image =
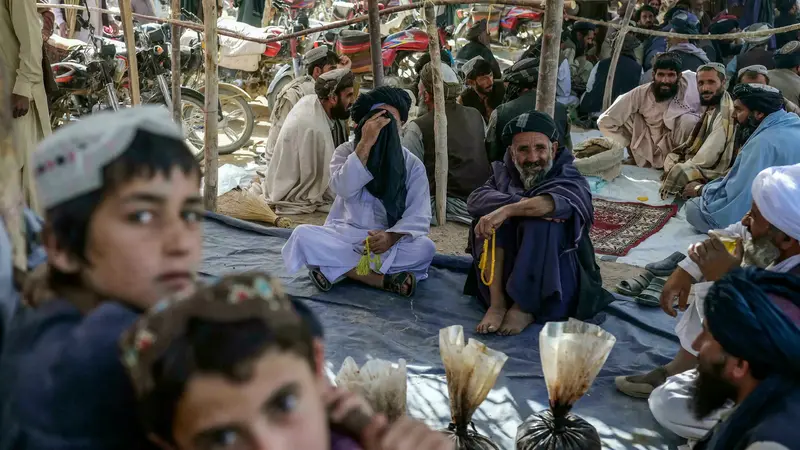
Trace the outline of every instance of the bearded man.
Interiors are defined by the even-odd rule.
[[[275,206],[277,214],[302,214],[327,209],[334,199],[328,188],[330,177],[329,165],[336,147],[347,141],[346,121],[350,116],[349,109],[353,101],[354,76],[349,69],[338,69],[321,75],[315,83],[316,94],[304,96],[291,111],[277,139],[273,158],[267,170],[263,185],[263,190],[268,203]]]
[[[503,101],[505,94],[505,86],[501,80],[494,81],[491,65],[480,56],[476,57],[468,61],[462,68],[466,81],[467,88],[461,94],[458,102],[465,106],[477,109],[481,114],[485,122],[488,121],[492,113]]]
[[[611,301],[603,289],[589,234],[594,217],[589,185],[573,164],[574,158],[571,151],[557,144],[558,129],[551,117],[541,112],[533,111],[514,118],[504,127],[503,140],[508,149],[502,162],[493,162],[491,179],[469,196],[467,203],[469,212],[475,219],[475,226],[470,231],[470,245],[475,264],[468,278],[465,293],[478,296],[489,309],[476,329],[478,333],[518,334],[531,324],[576,317],[580,318],[591,317]],[[489,254],[483,255],[484,240],[489,240]],[[488,261],[484,267],[477,263],[483,256]]]
[[[586,22],[575,22],[572,26],[568,38],[562,42],[561,59],[568,61],[573,90],[577,89],[578,94],[582,94],[586,87],[593,65],[586,57],[588,52],[594,47],[596,30],[596,25]]]
[[[619,96],[609,108],[598,118],[598,126],[603,135],[616,141],[629,149],[633,162],[642,167],[663,168],[665,156],[674,148],[686,141],[699,120],[700,101],[694,72],[686,71],[681,74],[681,58],[674,53],[669,52],[658,55],[654,64],[654,81],[638,87],[623,95]]]
[[[769,74],[770,71],[763,65],[752,65],[739,70],[737,77],[736,84],[729,86],[729,90],[731,93],[737,84],[762,84],[772,86],[771,80]],[[788,112],[798,114],[800,117],[800,107],[786,97],[785,93],[781,92],[784,96],[784,109]],[[740,144],[745,143],[742,140]],[[749,137],[747,134],[744,138]]]
[[[339,56],[326,45],[322,45],[307,52],[303,56],[303,62],[308,74],[294,79],[280,91],[276,98],[275,104],[270,114],[270,129],[265,147],[265,165],[269,165],[272,159],[276,143],[282,127],[292,108],[305,96],[315,94],[315,81],[323,74],[339,68],[350,69],[350,60],[345,56]]]
[[[693,343],[702,332],[702,316],[704,300],[711,285],[726,273],[740,266],[761,267],[773,272],[800,275],[800,208],[795,207],[800,196],[800,165],[770,168],[761,172],[752,184],[753,201],[750,210],[741,221],[723,230],[716,230],[710,234],[713,238],[689,247],[689,258],[683,260],[666,282],[661,297],[661,307],[668,314],[676,318],[675,301],[680,310],[685,311],[677,323],[675,330],[681,345],[678,353],[671,362],[646,374],[616,378],[618,390],[635,397],[649,398],[650,408],[655,418],[666,428],[687,439],[700,439],[725,415],[726,411],[721,409],[715,414],[702,419],[692,417],[690,400],[692,384],[697,377],[697,370],[692,370],[697,363],[697,349],[693,348]],[[728,252],[718,237],[738,241],[732,255]]]
[[[423,163],[400,144],[399,129],[407,119],[411,101],[410,96],[402,89],[383,86],[359,96],[352,108],[353,121],[358,122],[354,141],[348,141],[337,148],[330,164],[330,187],[336,198],[324,226],[301,225],[296,228],[281,251],[288,273],[294,273],[307,266],[312,281],[321,291],[328,291],[339,281],[348,278],[370,286],[408,297],[414,294],[417,282],[427,278],[429,266],[435,253],[435,244],[427,237],[431,220],[430,192]],[[369,273],[361,276],[355,268],[368,246],[370,253]]]
[[[783,110],[783,96],[778,90],[770,86],[755,84],[739,84],[733,90],[734,106],[734,116],[738,123],[737,134],[750,134],[739,152],[731,169],[724,177],[710,182],[697,189],[698,197],[686,201],[686,217],[688,222],[699,231],[704,233],[711,229],[723,228],[737,221],[749,209],[752,199],[750,187],[757,174],[765,168],[800,163],[800,152],[796,152],[796,145],[800,140],[800,118],[796,115]]]
[[[725,67],[718,63],[708,63],[697,69],[697,81],[701,105],[706,108],[702,117],[689,139],[666,156],[664,164],[664,173],[660,190],[662,198],[673,195],[689,198],[695,197],[703,185],[725,175],[732,165],[735,157],[735,122],[732,116],[734,111],[732,98],[726,90]]]

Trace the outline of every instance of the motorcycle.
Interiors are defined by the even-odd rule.
[[[543,13],[519,7],[504,7],[500,10],[496,10],[494,6],[478,6],[457,11],[457,16],[460,21],[454,33],[457,38],[463,38],[471,25],[483,19],[487,19],[489,36],[494,41],[505,45],[522,46],[527,47],[533,44],[542,31],[541,24]]]
[[[397,77],[399,81],[400,87],[416,91],[417,76],[416,65],[423,54],[428,52],[429,36],[425,30],[415,27],[416,23],[407,29],[386,37],[382,45],[382,58],[385,75]],[[452,27],[438,28],[438,35],[440,47],[449,50],[448,40],[451,36]]]

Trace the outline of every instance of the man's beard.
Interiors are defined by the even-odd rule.
[[[657,102],[662,102],[671,99],[677,95],[679,87],[678,82],[672,83],[662,83],[657,81],[653,81],[651,87],[652,92]],[[667,91],[662,90],[662,87],[667,87],[670,89]]]
[[[481,86],[476,84],[475,86],[475,90],[480,94],[487,96],[491,94],[493,90],[493,85],[491,84],[486,88],[485,89]]]
[[[745,124],[737,124],[735,133],[734,148],[741,148],[746,142],[752,134],[758,127],[760,123],[754,116],[751,112],[746,121]]]
[[[332,119],[337,120],[346,120],[350,118],[350,112],[349,108],[346,108],[340,100],[336,105],[332,107],[331,112]]]
[[[764,269],[777,261],[780,256],[780,250],[773,241],[773,237],[771,231],[765,235],[745,241],[743,244],[744,252],[744,264],[748,266],[753,266]]]
[[[529,162],[521,165],[514,161],[514,165],[518,171],[525,190],[528,191],[542,182],[553,166],[553,160],[551,159],[545,163],[537,163]]]
[[[726,362],[724,358],[722,361],[712,364],[710,368],[704,368],[702,362],[698,367],[698,375],[694,382],[691,403],[691,408],[695,416],[700,421],[726,405],[728,401],[735,400],[737,393],[736,387],[721,376]]]
[[[715,93],[708,101],[702,96],[707,93],[701,93],[700,98],[700,104],[703,106],[716,106],[720,104],[722,97],[725,91],[721,89]]]

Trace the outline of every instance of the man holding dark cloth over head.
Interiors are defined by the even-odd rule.
[[[503,140],[508,149],[502,162],[493,162],[493,176],[468,198],[468,209],[476,221],[470,237],[473,258],[476,263],[481,260],[484,239],[490,242],[485,269],[472,271],[465,287],[466,293],[476,293],[489,308],[476,330],[480,333],[498,332],[503,335],[518,334],[531,323],[565,319],[570,316],[589,317],[607,304],[607,295],[603,294],[599,270],[594,259],[594,250],[589,238],[589,230],[593,221],[593,208],[588,184],[573,165],[574,157],[569,149],[557,146],[557,126],[547,114],[535,111],[517,116],[503,130]],[[479,281],[475,290],[476,277],[490,281],[488,286]]]

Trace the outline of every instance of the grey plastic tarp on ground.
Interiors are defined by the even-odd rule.
[[[473,331],[484,312],[476,299],[461,294],[471,258],[436,255],[428,279],[419,283],[416,295],[409,299],[346,282],[325,293],[318,291],[305,273],[286,274],[280,251],[290,231],[265,227],[213,214],[206,221],[203,274],[212,278],[236,271],[264,270],[279,276],[291,294],[304,300],[324,324],[328,371],[337,372],[346,356],[352,356],[359,365],[371,357],[391,360],[406,359],[409,370],[408,404],[410,414],[437,427],[447,427],[450,415],[447,390],[438,345],[438,333],[441,328],[457,324],[463,325],[466,338],[475,337],[493,349],[506,353],[509,358],[494,389],[473,417],[474,424],[480,432],[489,436],[503,449],[513,449],[517,426],[531,414],[548,407],[548,396],[540,364],[538,337],[541,325],[530,327],[518,337],[478,336]],[[601,435],[606,449],[672,449],[681,441],[655,423],[645,401],[630,398],[616,391],[613,380],[615,376],[645,371],[667,362],[679,348],[673,332],[675,321],[656,308],[643,308],[631,302],[617,301],[592,320],[615,336],[617,341],[604,367],[587,395],[576,404],[574,411],[592,423]]]

